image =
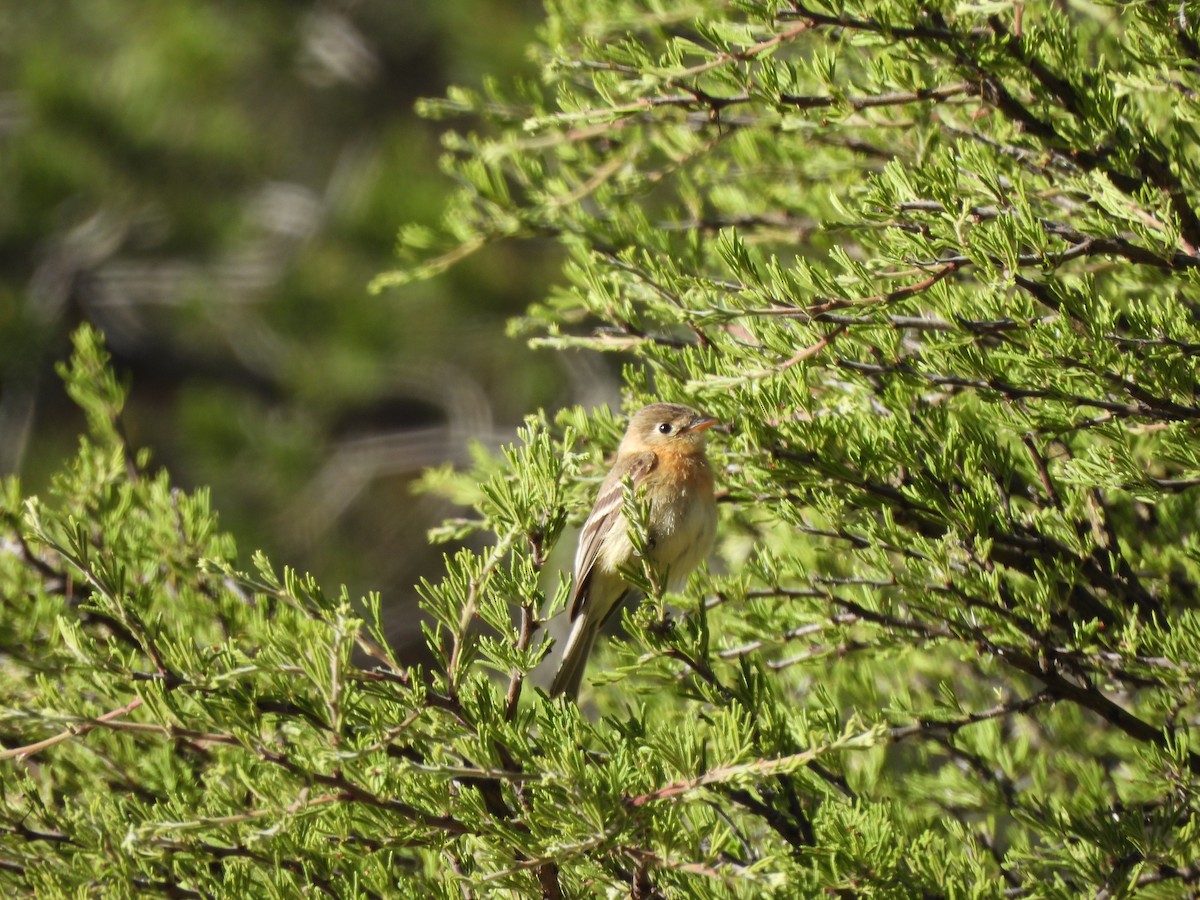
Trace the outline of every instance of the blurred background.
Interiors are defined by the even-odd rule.
[[[472,438],[493,446],[510,439],[525,412],[616,393],[604,371],[563,371],[569,357],[536,353],[504,335],[504,320],[544,293],[559,264],[554,248],[527,243],[494,247],[433,281],[371,296],[366,283],[395,264],[392,248],[400,224],[436,221],[449,181],[438,172],[439,128],[470,129],[472,122],[428,123],[413,115],[414,100],[529,66],[522,56],[542,9],[533,0],[350,0],[319,2],[267,0],[0,0],[0,473],[19,472],[29,493],[44,491],[49,476],[74,449],[84,419],[65,397],[52,366],[67,355],[69,331],[86,319],[105,331],[116,367],[133,389],[126,422],[132,444],[148,448],[182,488],[210,485],[223,527],[236,535],[243,564],[254,548],[355,594],[382,590],[397,646],[419,645],[413,582],[441,574],[441,548],[426,546],[425,530],[450,512],[439,500],[411,493],[411,483],[424,466],[463,459]]]

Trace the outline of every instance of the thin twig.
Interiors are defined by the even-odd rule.
[[[79,723],[58,734],[32,744],[0,751],[0,760],[15,759],[22,761],[47,749],[75,737],[84,735],[95,728],[109,723],[124,716],[140,707],[143,702],[141,697],[137,697],[124,706],[106,713],[95,719]]]

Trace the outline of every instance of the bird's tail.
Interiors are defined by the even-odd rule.
[[[550,687],[550,697],[557,697],[564,694],[573,699],[577,698],[581,683],[596,635],[597,629],[589,620],[589,616],[585,613],[577,618],[568,639],[562,660]]]

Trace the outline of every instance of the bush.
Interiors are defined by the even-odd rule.
[[[182,496],[120,441],[120,395],[93,333],[82,331],[67,382],[92,418],[92,434],[44,502],[5,486],[2,584],[6,835],[0,873],[11,892],[390,896],[807,896],[811,895],[1168,896],[1198,882],[1197,533],[1198,173],[1194,154],[1200,55],[1193,5],[909,2],[645,4],[564,0],[548,4],[538,81],[454,95],[428,112],[484,116],[487,134],[450,136],[447,166],[459,181],[441,233],[405,230],[406,264],[379,287],[434,273],[495,239],[554,239],[568,252],[563,283],[513,327],[544,347],[622,352],[630,409],[653,397],[690,402],[730,424],[713,448],[723,487],[720,556],[678,597],[645,600],[593,664],[582,708],[541,695],[528,678],[549,651],[544,622],[562,609],[569,585],[547,562],[567,523],[580,520],[622,426],[607,410],[530,417],[517,445],[469,473],[431,472],[426,487],[473,500],[475,516],[448,523],[438,537],[489,536],[486,549],[448,555],[444,578],[422,585],[436,665],[427,671],[400,664],[377,633],[377,597],[359,605],[257,558],[253,575],[240,574],[202,494]]]

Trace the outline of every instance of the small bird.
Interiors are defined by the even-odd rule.
[[[634,561],[635,551],[624,510],[623,482],[627,477],[648,504],[647,558],[660,580],[670,590],[680,590],[692,570],[710,553],[715,537],[717,517],[712,468],[705,454],[705,431],[718,422],[682,405],[656,402],[636,411],[620,444],[614,464],[601,485],[596,502],[583,527],[574,564],[574,587],[569,609],[572,626],[562,661],[550,687],[550,696],[577,696],[591,648],[602,626],[634,590],[624,579],[620,570]]]

